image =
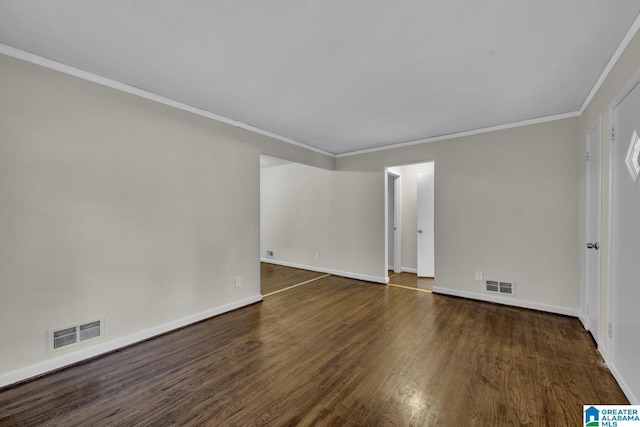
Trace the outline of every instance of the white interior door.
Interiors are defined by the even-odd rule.
[[[387,239],[388,251],[387,269],[391,270],[395,268],[395,233],[396,229],[395,208],[395,180],[392,174],[388,173],[387,178],[387,189],[388,195],[387,200],[388,204],[387,209],[388,220]]]
[[[638,334],[640,327],[640,180],[635,177],[640,161],[638,150],[640,143],[640,86],[636,84],[619,98],[621,100],[613,105],[614,140],[612,144],[611,163],[611,299],[611,325],[610,356],[612,364],[629,391],[636,396],[640,396],[640,370],[637,365],[640,358],[640,341]]]
[[[421,277],[434,277],[435,268],[434,257],[434,172],[417,174],[417,226],[418,230],[417,245],[417,275]]]
[[[585,274],[587,326],[593,337],[598,343],[600,276],[600,253],[599,249],[600,235],[601,166],[600,160],[601,144],[601,127],[599,119],[597,124],[590,130],[587,136],[586,181],[586,234],[587,248],[585,248]]]
[[[394,272],[399,274],[402,270],[402,250],[401,252],[402,244],[402,204],[401,177],[397,175],[394,175],[394,229],[393,227],[394,235]]]

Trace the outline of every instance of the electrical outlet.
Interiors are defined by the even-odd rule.
[[[315,252],[315,258],[317,261],[320,257],[320,252]]]
[[[273,257],[274,255],[274,251],[270,250],[268,250],[266,251],[267,257]]]
[[[241,276],[237,276],[235,277],[235,281],[234,283],[236,288],[240,287],[241,285]]]
[[[475,274],[475,280],[478,281],[482,281],[483,279],[483,272],[481,271],[476,271]]]

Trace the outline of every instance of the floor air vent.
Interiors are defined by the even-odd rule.
[[[486,281],[485,290],[488,292],[512,295],[514,294],[514,288],[513,283],[493,281]]]
[[[56,350],[85,341],[101,337],[103,334],[103,319],[99,319],[77,325],[69,326],[62,328],[49,331],[50,351]]]

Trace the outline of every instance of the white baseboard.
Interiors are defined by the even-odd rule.
[[[605,359],[605,362],[624,393],[629,401],[631,405],[640,405],[640,402],[632,392],[622,378],[622,377],[613,364],[609,361]]]
[[[6,386],[45,374],[52,371],[119,349],[192,324],[263,300],[260,294],[255,296],[217,307],[157,326],[116,339],[101,343],[29,366],[0,375],[0,387]]]
[[[588,320],[585,313],[579,310],[578,317],[582,324],[585,330],[589,331]]]
[[[317,266],[309,266],[290,262],[267,258],[261,258],[261,262],[308,270],[320,272],[365,281],[385,284],[388,283],[388,277],[379,277],[350,272],[348,272],[330,269]]]
[[[441,287],[439,286],[433,286],[433,292],[436,293],[461,297],[470,299],[479,300],[512,306],[531,309],[576,317],[578,316],[578,310],[562,307],[549,305],[514,299],[465,291]]]
[[[399,272],[405,272],[417,274],[417,269],[402,267],[400,267]],[[395,267],[396,266],[390,265],[387,267],[388,271],[392,271],[396,272]]]
[[[608,366],[611,364],[609,360],[609,355],[607,346],[603,343],[600,343],[596,342],[598,351],[607,365]],[[600,340],[603,341],[605,340]]]

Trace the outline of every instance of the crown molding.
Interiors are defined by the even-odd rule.
[[[455,133],[409,141],[382,146],[373,148],[338,154],[336,157],[338,158],[387,150],[434,142],[451,139],[465,137],[485,133],[525,126],[576,117],[580,116],[580,112],[576,111],[532,119],[493,126]]]
[[[579,113],[582,114],[604,82],[615,65],[625,50],[640,28],[640,14],[639,14],[620,43],[596,82],[582,104],[581,108],[579,109]]]
[[[281,141],[312,151],[335,158],[335,154],[265,130],[245,123],[203,110],[199,108],[132,86],[49,59],[11,46],[0,43],[0,53],[12,57],[95,83],[156,102],[204,117]]]

